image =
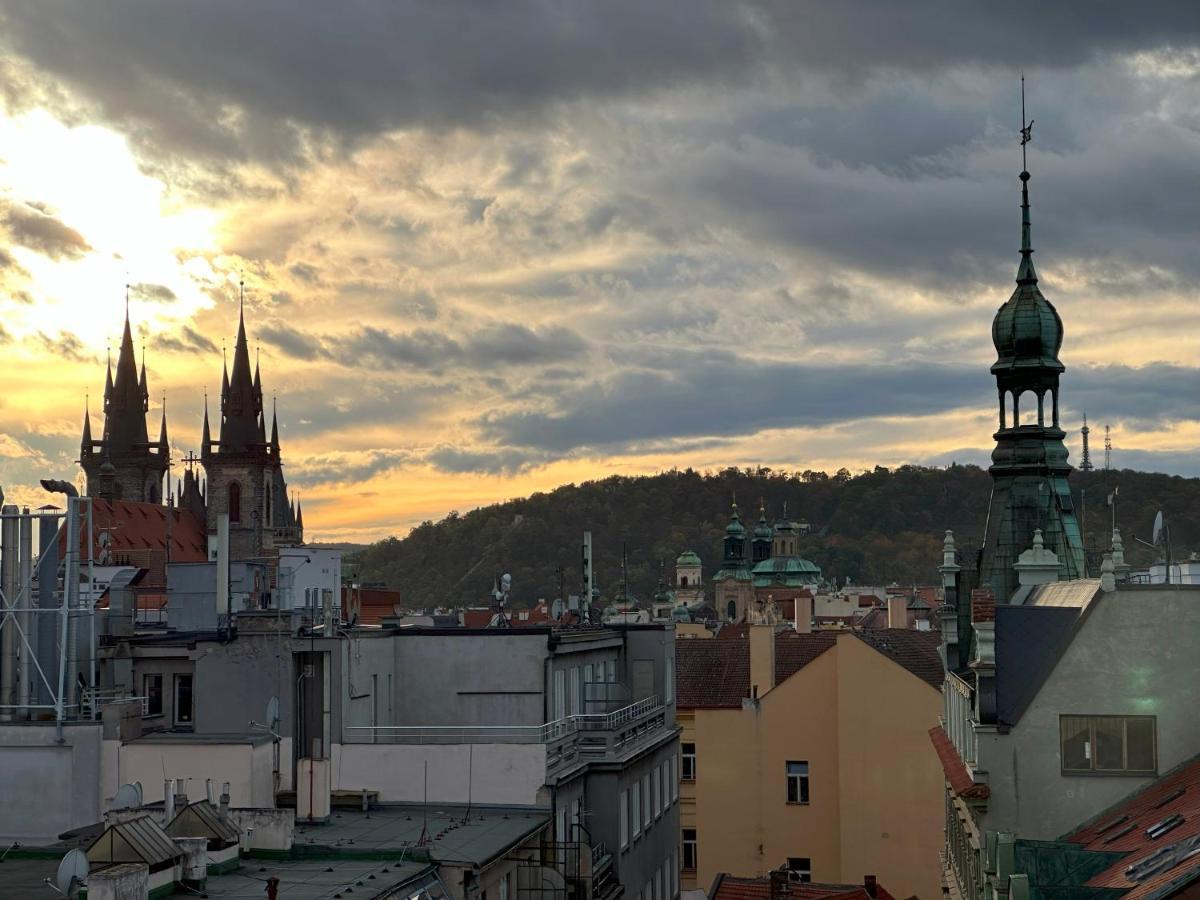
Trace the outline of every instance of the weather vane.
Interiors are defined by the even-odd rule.
[[[1025,81],[1023,73],[1021,79],[1022,126],[1020,132],[1020,142],[1022,149],[1022,156],[1023,170],[1027,170],[1026,157],[1026,146],[1032,139],[1032,135],[1033,119],[1026,122],[1025,97]]]

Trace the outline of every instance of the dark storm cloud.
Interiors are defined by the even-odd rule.
[[[91,248],[82,235],[53,216],[29,205],[17,203],[5,204],[0,202],[0,223],[6,227],[12,241],[56,260],[81,258]]]
[[[550,326],[535,330],[520,324],[509,323],[487,327],[473,334],[465,349],[466,356],[482,366],[494,363],[533,364],[566,360],[586,351],[587,345],[578,333],[564,327]]]
[[[496,412],[480,418],[477,423],[484,438],[503,445],[528,447],[559,454],[586,447],[614,448],[630,442],[711,435],[746,435],[772,428],[828,426],[866,418],[893,416],[923,416],[968,407],[988,409],[994,401],[994,388],[986,367],[917,364],[904,366],[821,366],[781,363],[760,363],[717,353],[679,359],[673,369],[625,370],[600,383],[572,388],[556,398],[553,411]],[[1062,400],[1066,409],[1087,409],[1091,415],[1158,423],[1200,418],[1199,370],[1156,364],[1140,368],[1117,366],[1098,368],[1078,367],[1064,377]]]
[[[310,361],[325,355],[324,350],[319,340],[313,335],[302,332],[281,322],[272,322],[259,327],[256,332],[258,338],[264,342],[277,348],[293,358]]]
[[[184,324],[174,333],[159,332],[152,339],[152,346],[156,349],[168,352],[195,353],[215,353],[219,350],[212,341],[189,325]]]
[[[56,337],[51,337],[43,332],[38,332],[36,336],[38,340],[47,351],[52,355],[76,362],[91,362],[95,360],[87,354],[85,346],[78,336],[68,332],[62,332]]]
[[[129,286],[132,295],[141,299],[164,303],[174,302],[177,298],[176,294],[168,286],[152,283],[139,283]]]
[[[305,126],[351,137],[412,125],[471,126],[539,111],[562,100],[638,94],[688,84],[740,84],[800,66],[834,71],[852,81],[895,68],[923,72],[958,65],[1072,66],[1107,52],[1194,44],[1200,24],[1192,2],[1157,2],[1152,11],[1124,2],[965,4],[951,0],[929,0],[918,6],[858,0],[813,7],[789,2],[736,2],[732,0],[616,0],[603,4],[519,0],[502,4],[453,0],[419,6],[375,0],[347,3],[215,0],[183,6],[146,0],[119,0],[102,4],[72,0],[3,0],[7,43],[18,52],[100,103],[111,118],[168,146],[217,155],[290,156]],[[238,122],[226,113],[231,105],[248,113]]]
[[[550,456],[515,448],[474,450],[441,445],[426,455],[426,461],[435,468],[452,474],[473,473],[508,475],[516,474],[548,460]]]

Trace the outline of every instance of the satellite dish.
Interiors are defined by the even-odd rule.
[[[277,696],[272,696],[268,702],[265,722],[274,730],[279,722],[279,700]]]
[[[136,808],[141,806],[141,791],[140,784],[137,785],[128,783],[121,786],[113,798],[111,809],[116,810]]]
[[[1159,510],[1154,521],[1152,536],[1152,544],[1159,545],[1164,525],[1163,511]]]
[[[67,897],[73,898],[77,896],[81,887],[86,883],[89,867],[88,859],[85,853],[78,849],[72,849],[61,861],[56,874],[55,883],[60,893]]]
[[[512,575],[507,573],[501,576],[501,587],[506,593],[511,586],[512,582]]]
[[[553,602],[551,609],[551,615],[556,620],[561,619],[564,611],[562,598],[556,598]]]

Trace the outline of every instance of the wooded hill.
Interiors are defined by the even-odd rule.
[[[732,468],[717,472],[673,471],[647,477],[613,477],[558,489],[421,524],[404,539],[388,538],[347,559],[346,574],[399,589],[411,606],[484,603],[498,573],[512,573],[514,606],[559,596],[559,566],[567,593],[579,593],[581,534],[593,531],[597,585],[606,599],[619,592],[622,543],[627,549],[629,590],[641,600],[652,596],[661,575],[671,579],[675,557],[690,548],[702,556],[706,580],[720,565],[722,540],[734,496],[748,531],[758,520],[760,499],[765,502],[769,522],[781,516],[785,501],[789,519],[808,521],[813,531],[803,542],[802,554],[820,566],[825,577],[859,584],[934,583],[945,529],[952,529],[965,559],[981,542],[991,487],[991,477],[980,467],[955,465],[945,468],[880,468],[860,474]],[[1098,553],[1108,548],[1112,522],[1106,497],[1118,485],[1117,523],[1122,529],[1128,560],[1136,566],[1148,564],[1153,552],[1135,543],[1133,536],[1149,540],[1155,513],[1161,508],[1171,529],[1175,559],[1200,546],[1200,479],[1123,470],[1072,474],[1076,508],[1084,510],[1086,545]]]

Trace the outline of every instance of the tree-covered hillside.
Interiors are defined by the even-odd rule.
[[[646,598],[655,590],[662,564],[669,579],[676,555],[693,548],[704,560],[706,578],[717,568],[732,498],[736,498],[747,529],[757,521],[760,498],[765,502],[769,521],[780,517],[785,501],[789,519],[808,521],[813,529],[802,550],[827,576],[864,584],[934,582],[944,530],[954,530],[960,551],[977,547],[981,540],[991,483],[987,472],[972,465],[938,469],[907,466],[894,470],[879,468],[863,474],[731,469],[713,473],[674,471],[646,477],[617,477],[565,487],[418,526],[404,539],[388,538],[348,559],[347,574],[400,589],[411,605],[483,603],[497,573],[513,574],[515,605],[558,596],[559,566],[568,592],[578,594],[581,532],[593,531],[597,584],[606,598],[619,589],[622,542],[627,548],[630,587],[635,596]],[[1178,558],[1200,544],[1200,480],[1126,470],[1072,474],[1077,509],[1084,508],[1088,547],[1107,550],[1111,511],[1105,497],[1119,485],[1117,515],[1131,563],[1146,564],[1149,552],[1132,541],[1132,534],[1148,540],[1156,510],[1164,509]]]

